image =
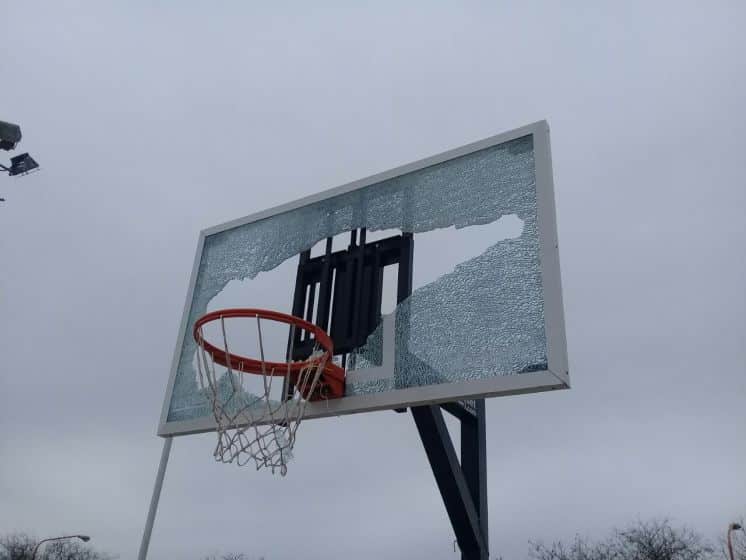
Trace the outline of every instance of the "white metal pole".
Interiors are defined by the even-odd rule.
[[[138,560],[146,560],[151,535],[155,517],[157,510],[163,482],[172,444],[172,437],[165,437],[158,470],[144,530],[138,556]]]

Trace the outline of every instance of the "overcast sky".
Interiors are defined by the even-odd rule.
[[[551,128],[572,390],[490,400],[487,405],[491,555],[524,558],[528,540],[595,536],[637,519],[667,516],[716,538],[734,517],[746,515],[746,286],[745,6],[743,2],[531,3],[322,2],[275,5],[244,2],[14,2],[1,0],[0,119],[22,124],[23,144],[43,166],[34,176],[0,180],[0,309],[0,532],[20,530],[48,537],[71,531],[90,533],[97,548],[132,559],[137,552],[162,444],[155,434],[199,230],[544,118]],[[453,534],[410,414],[378,413],[304,423],[288,478],[213,463],[211,434],[175,439],[151,547],[152,559],[198,559],[205,553],[234,550],[273,560],[304,558],[454,558]]]

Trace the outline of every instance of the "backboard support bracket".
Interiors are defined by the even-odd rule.
[[[462,560],[488,560],[488,514],[487,489],[485,399],[474,400],[476,414],[472,415],[455,402],[451,408],[461,407],[464,412],[458,415],[461,426],[461,463],[458,459],[440,407],[436,405],[412,407],[411,411],[455,534],[462,556]]]
[[[346,249],[332,252],[332,238],[327,238],[325,252],[317,257],[311,257],[311,249],[304,251],[300,254],[292,306],[292,314],[315,324],[329,333],[334,341],[334,354],[343,356],[366,343],[368,337],[381,321],[384,271],[386,267],[397,266],[397,304],[402,301],[412,293],[412,268],[413,234],[407,232],[384,239],[366,242],[366,227],[351,231],[349,245]],[[301,338],[301,333],[296,333],[293,344],[294,354],[293,359],[304,359],[310,353],[314,341],[309,338]]]
[[[460,420],[473,421],[477,419],[477,412],[475,402],[474,400],[469,400],[467,401],[456,401],[444,403],[440,405],[442,409],[449,413],[456,418]]]

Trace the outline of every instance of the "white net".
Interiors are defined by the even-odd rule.
[[[266,467],[285,476],[299,426],[304,416],[308,395],[314,394],[329,356],[328,352],[316,345],[309,358],[301,362],[289,361],[280,368],[278,363],[265,360],[265,351],[262,333],[262,317],[256,316],[256,337],[261,366],[258,372],[247,373],[231,366],[225,318],[221,316],[219,320],[222,337],[222,356],[217,356],[208,348],[201,327],[196,338],[199,348],[197,363],[200,386],[209,399],[217,426],[218,441],[214,453],[216,461],[243,466],[253,462],[257,470]],[[292,356],[295,326],[291,324],[288,356]],[[251,387],[247,387],[249,375],[253,378]],[[216,364],[216,357],[218,362],[226,362],[226,365]]]

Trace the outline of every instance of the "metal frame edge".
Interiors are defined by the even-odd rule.
[[[177,370],[182,351],[184,338],[187,326],[189,315],[193,301],[193,297],[206,236],[203,230],[198,237],[197,248],[187,291],[187,295],[185,305],[183,311],[174,352],[168,381],[157,432],[157,435],[165,437],[169,434],[165,427],[170,424],[167,419],[173,393],[173,389]]]
[[[537,211],[538,216],[540,251],[540,262],[544,300],[544,316],[547,347],[548,370],[569,387],[569,373],[563,301],[562,296],[561,275],[555,201],[551,155],[550,132],[548,124],[543,120],[541,129],[534,134],[534,148],[536,171]]]

